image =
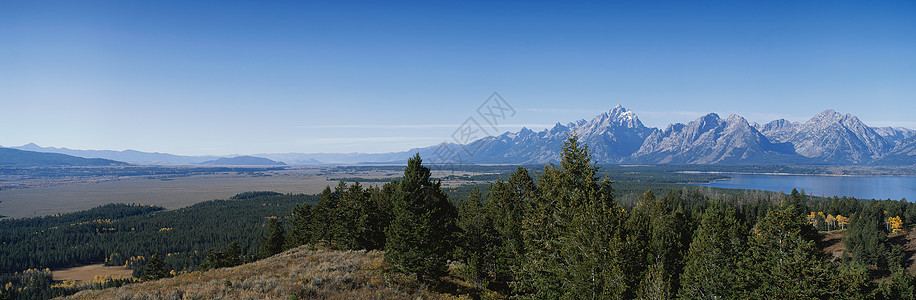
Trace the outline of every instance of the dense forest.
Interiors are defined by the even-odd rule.
[[[136,278],[150,277],[145,274],[149,259],[159,252],[161,259],[160,270],[169,275],[199,269],[209,256],[213,260],[215,253],[237,251],[240,263],[259,258],[262,238],[269,223],[267,217],[286,218],[297,204],[317,202],[317,195],[285,195],[272,192],[246,192],[225,200],[214,200],[171,211],[146,205],[111,204],[80,212],[42,217],[7,220],[0,221],[0,282],[0,298],[47,298],[53,295],[72,294],[75,290],[61,287],[51,290],[51,276],[48,270],[97,263],[113,266],[124,266],[133,270]]]
[[[794,189],[790,194],[756,191],[724,193],[704,188],[685,188],[662,181],[668,189],[645,191],[634,197],[622,197],[614,190],[628,181],[614,182],[592,161],[587,148],[571,137],[563,147],[563,161],[536,169],[520,167],[480,188],[472,186],[446,192],[417,155],[410,159],[402,175],[377,188],[343,181],[313,196],[256,192],[241,194],[232,199],[206,202],[174,211],[138,205],[108,205],[84,212],[47,217],[1,221],[0,279],[7,287],[0,289],[0,298],[42,298],[76,292],[74,288],[55,287],[46,269],[101,262],[132,267],[138,279],[156,279],[188,271],[233,266],[302,245],[320,249],[384,249],[386,263],[434,288],[448,276],[457,276],[477,289],[476,297],[539,299],[568,298],[661,299],[684,298],[822,298],[916,299],[916,280],[905,268],[911,264],[903,236],[916,222],[916,204],[903,201],[810,197]],[[842,233],[846,251],[838,254],[826,253],[825,234]]]
[[[388,262],[432,285],[448,272],[448,260],[458,262],[457,271],[465,280],[494,295],[536,299],[575,298],[627,299],[716,298],[766,299],[779,298],[828,298],[915,299],[916,279],[906,271],[909,256],[898,237],[916,222],[916,204],[903,201],[860,200],[851,198],[813,198],[794,190],[789,194],[758,192],[719,194],[700,189],[673,189],[657,197],[651,189],[632,201],[616,201],[612,184],[591,161],[588,150],[573,137],[564,146],[564,160],[558,165],[550,164],[534,175],[522,166],[507,179],[498,179],[487,187],[486,196],[473,189],[467,197],[451,203],[417,156],[409,161],[403,176],[379,188],[364,189],[358,183],[325,189],[315,206],[300,205],[292,215],[287,248],[301,244],[336,249],[385,249]],[[844,231],[847,251],[837,256],[824,253],[823,231]]]

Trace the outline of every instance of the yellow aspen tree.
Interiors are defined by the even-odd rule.
[[[845,228],[848,223],[848,217],[845,217],[841,215],[837,215],[836,220],[837,218],[837,222],[841,229],[845,229]]]
[[[831,230],[836,227],[836,223],[837,221],[836,217],[831,214],[828,214],[826,218],[826,222],[828,227],[828,231]]]
[[[893,234],[903,233],[903,224],[902,219],[898,216],[894,217],[890,217],[887,219],[887,223],[892,234]]]

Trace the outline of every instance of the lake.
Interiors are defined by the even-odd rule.
[[[789,193],[794,188],[811,195],[831,197],[835,195],[839,197],[846,196],[864,199],[890,199],[897,200],[905,198],[912,202],[916,199],[916,177],[896,176],[829,176],[807,175],[776,175],[754,174],[723,174],[731,178],[698,185],[713,187],[736,189],[750,189],[774,191]]]

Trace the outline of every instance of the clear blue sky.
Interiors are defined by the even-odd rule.
[[[191,155],[278,152],[377,152],[400,151],[450,140],[450,134],[495,90],[518,111],[501,130],[518,130],[522,125],[539,131],[552,123],[588,119],[619,104],[636,112],[647,126],[662,127],[674,122],[688,122],[708,112],[737,113],[757,123],[782,118],[801,122],[827,108],[855,114],[872,126],[916,126],[916,1],[846,1],[646,1],[574,3],[567,1],[493,4],[461,1],[373,2],[175,1],[1,1],[0,10],[0,145],[13,146],[34,142],[40,145],[81,149],[132,149]]]

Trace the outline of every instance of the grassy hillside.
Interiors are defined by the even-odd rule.
[[[102,290],[86,290],[65,299],[419,299],[452,299],[452,296],[427,291],[405,276],[389,273],[383,261],[384,253],[377,251],[341,251],[309,250],[304,246],[259,261],[235,267],[183,274],[176,277]]]
[[[0,166],[13,167],[54,166],[117,166],[130,165],[126,163],[105,159],[93,158],[91,159],[61,154],[51,153],[45,153],[5,148],[0,147]]]

